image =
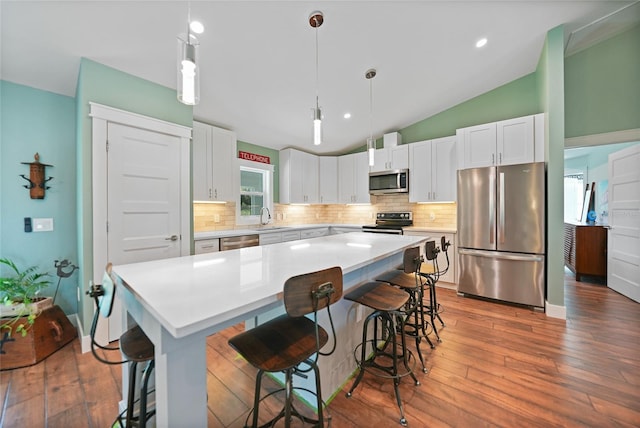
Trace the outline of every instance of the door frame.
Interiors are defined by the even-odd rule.
[[[146,130],[175,136],[180,138],[180,232],[182,236],[180,243],[180,253],[182,257],[190,254],[191,240],[191,207],[190,184],[190,152],[191,128],[181,125],[91,102],[89,115],[92,119],[92,178],[93,260],[93,283],[100,283],[102,279],[104,268],[108,260],[107,211],[107,156],[106,147],[108,123],[115,123]],[[96,332],[96,338],[100,344],[108,342],[108,332],[106,328]],[[107,323],[101,323],[103,327]]]

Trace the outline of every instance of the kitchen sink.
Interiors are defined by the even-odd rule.
[[[264,227],[260,227],[254,230],[263,231],[267,231],[276,230],[287,229],[287,227],[279,226],[268,226]]]

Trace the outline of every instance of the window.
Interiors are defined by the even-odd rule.
[[[272,212],[273,200],[273,165],[241,160],[240,163],[240,185],[239,200],[236,207],[236,216],[238,224],[259,224],[261,211],[264,206]]]
[[[580,221],[582,212],[584,196],[584,175],[581,173],[577,173],[564,176],[564,217],[565,221]]]

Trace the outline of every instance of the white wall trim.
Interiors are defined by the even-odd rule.
[[[640,128],[633,129],[581,136],[577,137],[565,138],[565,148],[586,147],[607,144],[630,142],[640,141]]]
[[[90,103],[90,111],[89,116],[93,118],[98,118],[109,122],[122,124],[180,137],[191,139],[191,128],[181,125],[142,115],[91,102]]]
[[[561,306],[552,304],[547,301],[545,301],[545,311],[547,316],[553,318],[562,319],[566,320],[566,306]]]
[[[75,317],[75,321],[77,330],[78,338],[80,342],[81,348],[81,352],[84,353],[90,352],[91,348],[91,339],[89,335],[85,335],[78,314],[73,314]],[[73,320],[72,323],[73,325]]]

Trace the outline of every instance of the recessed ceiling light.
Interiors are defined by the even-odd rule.
[[[197,34],[202,34],[204,31],[204,27],[202,23],[198,21],[192,21],[190,24],[190,30]]]
[[[344,119],[348,119],[351,118],[351,114],[350,113],[346,113],[343,115]]]
[[[480,48],[486,45],[487,41],[487,38],[480,38],[476,43],[476,47],[479,48]]]

